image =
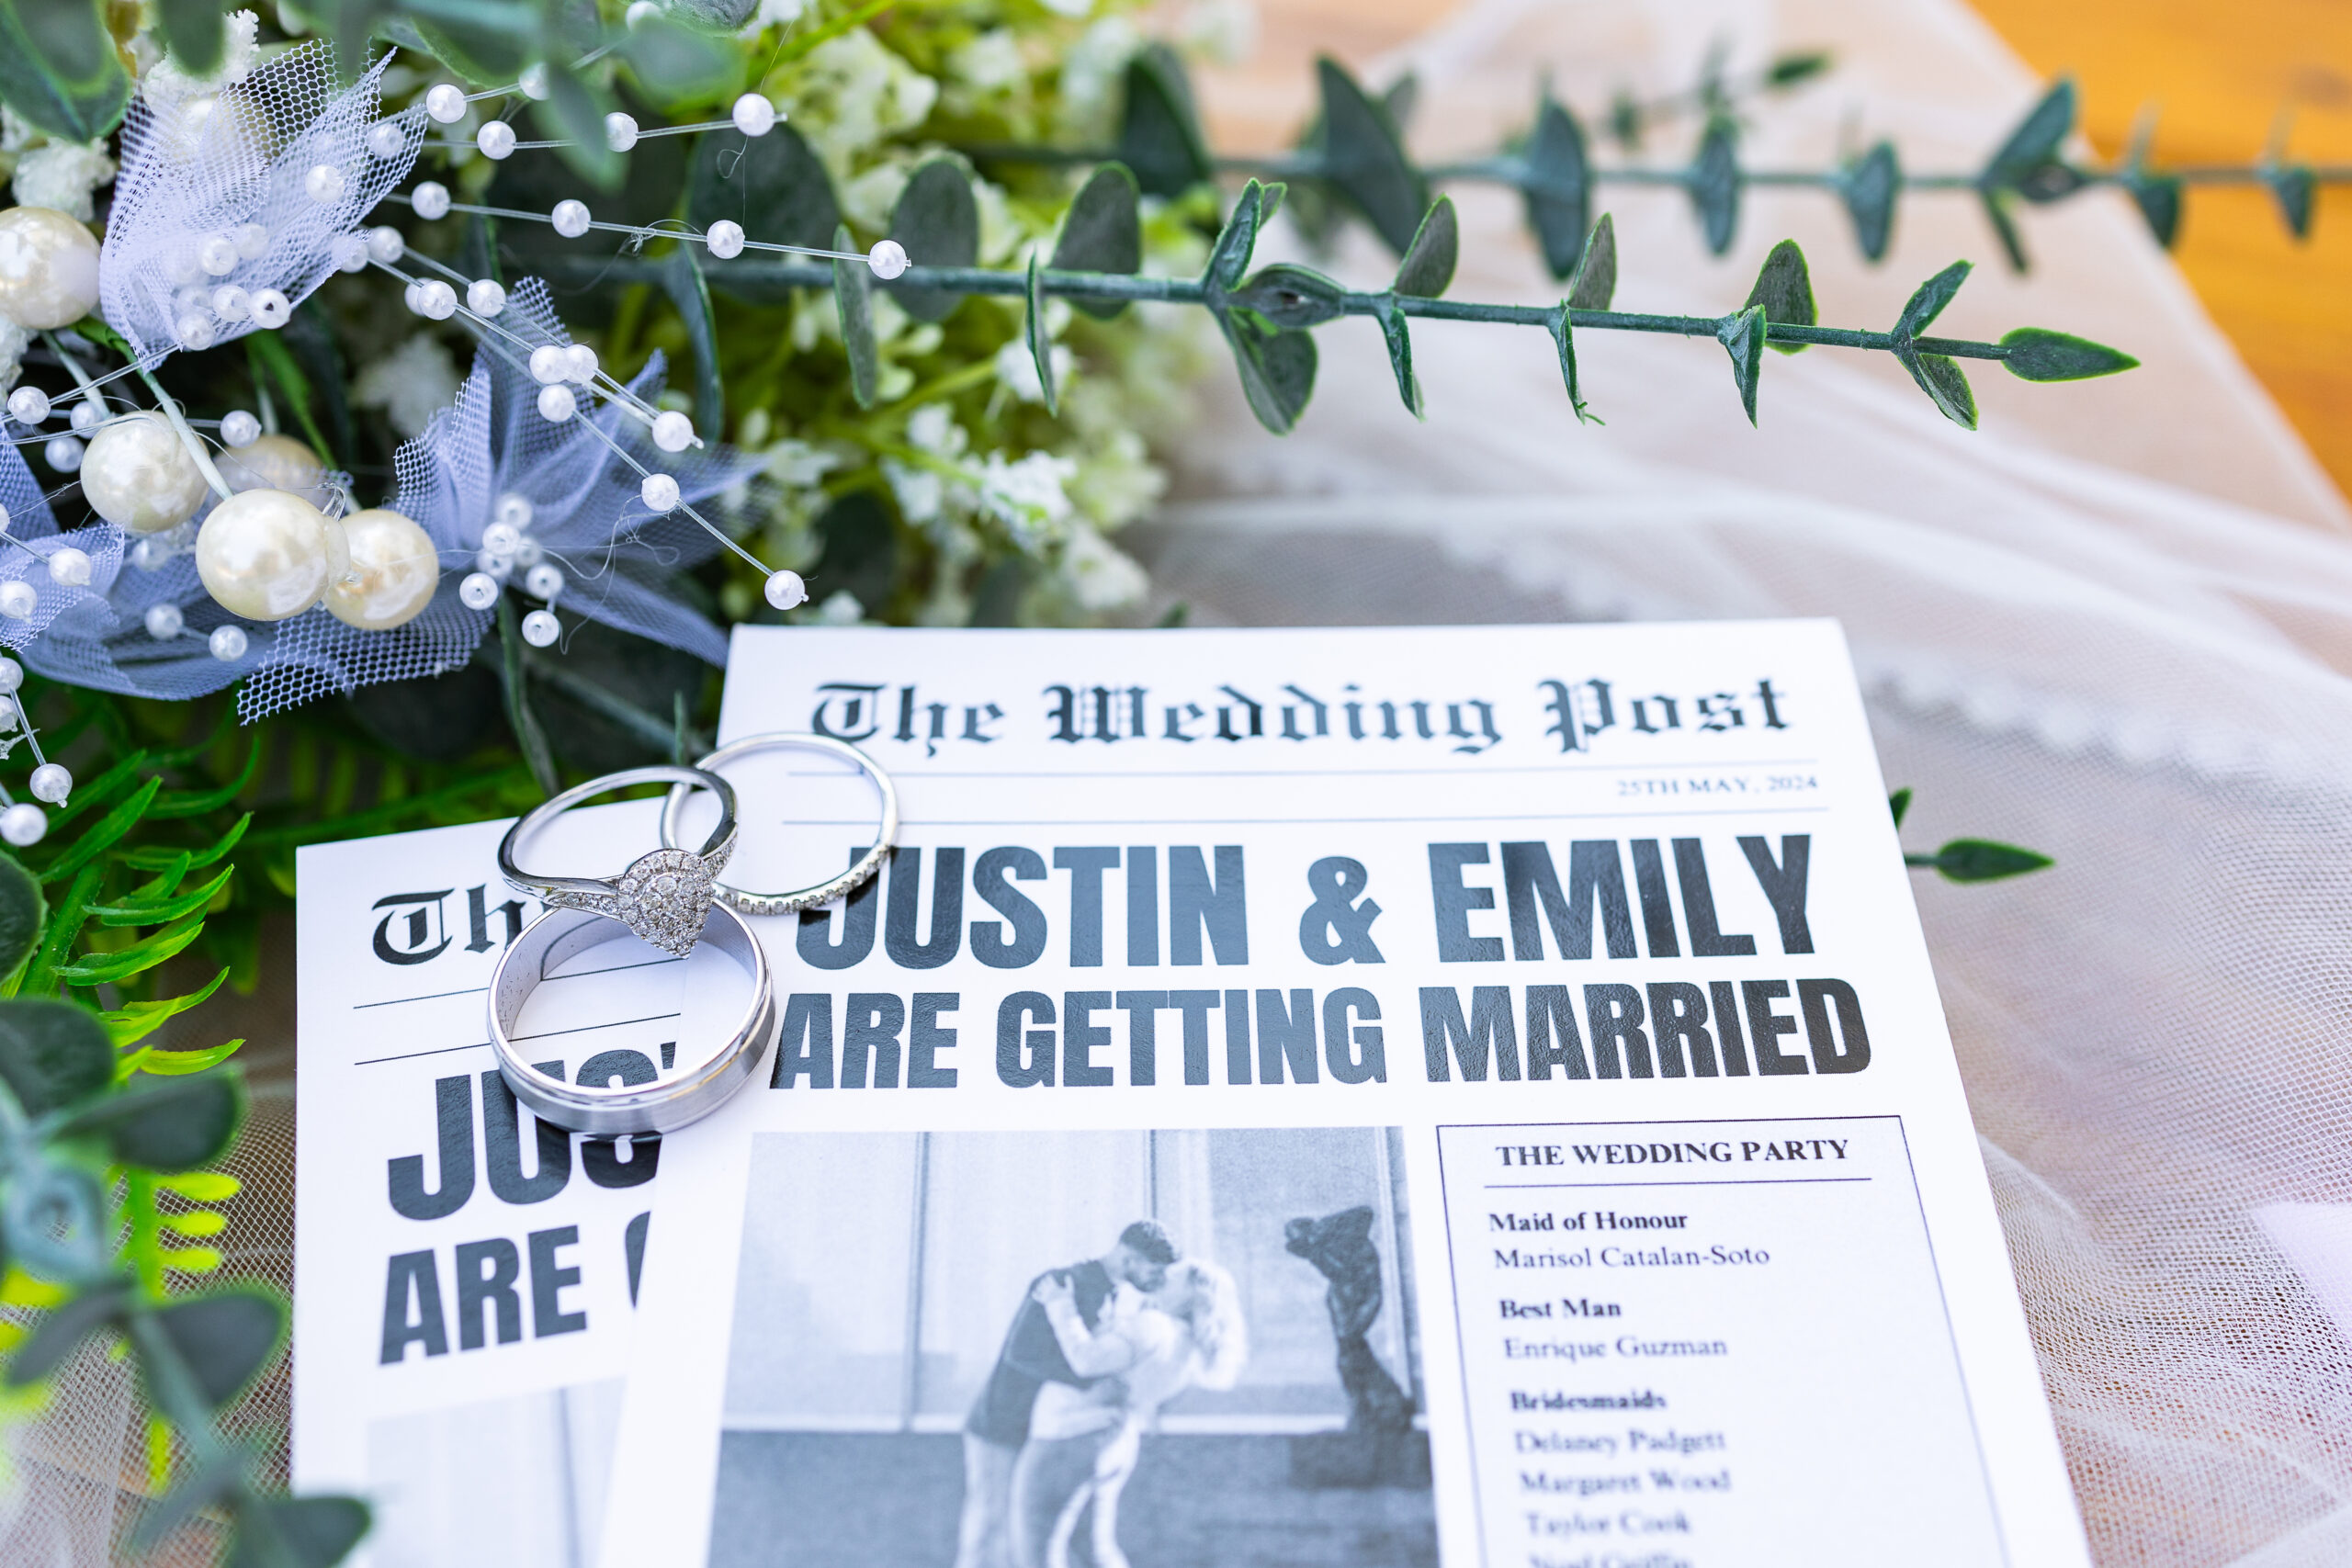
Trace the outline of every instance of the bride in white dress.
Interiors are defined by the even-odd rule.
[[[1137,1460],[1142,1432],[1162,1406],[1188,1388],[1231,1389],[1248,1355],[1247,1334],[1234,1281],[1227,1270],[1201,1259],[1172,1265],[1161,1291],[1146,1297],[1123,1288],[1101,1314],[1100,1326],[1091,1331],[1079,1314],[1068,1282],[1046,1277],[1035,1292],[1074,1371],[1095,1381],[1083,1388],[1049,1382],[1038,1393],[1027,1443],[1014,1470],[1012,1523],[1017,1568],[1068,1568],[1070,1539],[1091,1505],[1091,1541],[1097,1568],[1129,1568],[1116,1540],[1118,1500]]]

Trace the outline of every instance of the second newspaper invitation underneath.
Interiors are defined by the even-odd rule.
[[[898,781],[906,822],[884,874],[842,905],[759,925],[776,970],[783,1040],[740,1099],[665,1145],[602,1547],[605,1564],[2067,1564],[2087,1561],[1841,636],[1831,623],[1483,629],[1078,634],[738,629],[721,738],[807,729],[856,742]],[[873,841],[871,786],[825,759],[780,751],[738,765],[746,847],[729,880],[763,886],[761,866],[837,869]],[[725,1035],[741,996],[717,987],[687,995],[681,1041]]]

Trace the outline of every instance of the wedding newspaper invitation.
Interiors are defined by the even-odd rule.
[[[304,1307],[302,1353],[349,1477],[392,1484],[456,1458],[357,1462],[364,1445],[441,1442],[487,1399],[612,1370],[594,1337],[620,1319],[622,1222],[650,1206],[628,1380],[605,1466],[572,1483],[603,1503],[595,1561],[624,1565],[1482,1564],[1511,1568],[1930,1564],[2079,1568],[2088,1560],[1967,1111],[1850,664],[1830,622],[1500,628],[1065,633],[738,628],[721,739],[792,729],[854,740],[897,781],[906,822],[884,874],[836,907],[757,924],[776,968],[783,1039],[739,1099],[662,1145],[658,1184],[364,1223],[303,1276],[344,1275]],[[517,1136],[477,1053],[399,1078],[335,1077],[349,1149],[316,1160],[306,1099],[304,1193],[413,1194],[419,1151],[447,1194],[463,1151],[431,1133],[484,1111]],[[856,774],[809,753],[771,752],[735,768],[746,828],[730,882],[766,889],[816,880],[872,843],[875,795]],[[412,969],[331,1002],[480,985],[478,870],[413,863],[397,949],[450,942],[447,982]],[[305,919],[358,953],[382,896],[365,845],[304,863]],[[724,1037],[743,998],[714,979],[659,1005],[682,1059]],[[334,1028],[352,1058],[391,1052],[306,990],[304,1030]],[[581,1302],[586,1330],[547,1337]]]

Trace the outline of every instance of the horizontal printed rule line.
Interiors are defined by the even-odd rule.
[[[457,1052],[489,1048],[487,1041],[470,1044],[409,1053],[377,1058],[364,1059],[352,1065],[356,1066],[377,1065]]]
[[[594,969],[571,971],[545,976],[541,984],[627,971],[634,969],[684,963],[684,959],[666,957],[657,960],[650,960]],[[360,1010],[411,1002],[485,993],[487,986],[449,991],[389,998],[353,1005],[352,1010]]]
[[[681,1010],[639,1018],[601,1022],[532,1034],[510,1036],[510,1042],[515,1043],[611,1028],[618,1028],[639,1023],[674,1019],[684,1015]]]
[[[400,997],[353,1005],[352,1010],[360,1010],[429,999],[443,999],[450,997],[482,994],[488,987],[478,987],[449,991],[408,997]]]
[[[1569,1190],[1751,1185],[1809,1184],[1869,1182],[1876,1179],[1866,1177],[1835,1178],[1776,1178],[1706,1179],[1680,1181],[1580,1182],[1485,1184],[1487,1190]]]

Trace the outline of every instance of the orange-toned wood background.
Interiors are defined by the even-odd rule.
[[[2143,105],[2161,110],[2155,150],[2158,162],[2237,162],[2259,153],[2281,108],[2292,108],[2291,157],[2352,164],[2352,0],[1973,0],[1979,11],[2041,74],[2073,73],[2081,86],[2086,132],[2102,156],[2119,152]],[[2176,258],[2209,310],[2342,488],[2352,492],[2352,187],[2322,194],[2310,241],[2290,240],[2266,190],[2229,187],[2191,190]],[[1205,83],[1205,106],[1220,142],[1269,147],[1287,139],[1306,63],[1319,51],[1359,62],[1401,42],[1453,10],[1457,0],[1261,0],[1260,45],[1248,63]]]

